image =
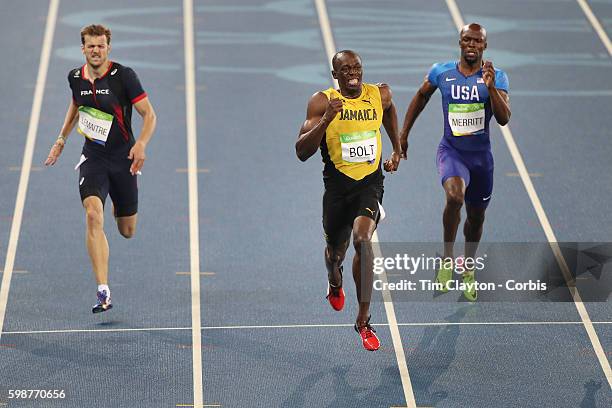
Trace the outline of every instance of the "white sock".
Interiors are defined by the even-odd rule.
[[[98,292],[106,291],[109,296],[110,296],[110,290],[108,285],[106,284],[100,284],[102,285],[98,285]]]

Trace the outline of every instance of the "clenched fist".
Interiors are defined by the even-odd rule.
[[[328,102],[325,112],[323,116],[323,121],[327,123],[331,123],[338,113],[342,111],[343,107],[343,101],[338,98],[331,98]]]

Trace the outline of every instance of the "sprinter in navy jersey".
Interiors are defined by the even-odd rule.
[[[144,164],[146,147],[155,129],[156,115],[136,74],[132,69],[109,60],[111,33],[109,29],[101,25],[90,25],[81,30],[82,51],[86,60],[86,64],[69,72],[68,81],[73,94],[60,134],[52,147],[45,164],[52,165],[57,161],[72,130],[76,125],[78,132],[86,138],[78,164],[80,197],[86,213],[86,243],[97,285],[97,301],[92,310],[95,314],[112,308],[108,277],[109,248],[104,231],[103,207],[108,194],[112,198],[114,214],[119,232],[126,238],[131,238],[135,233],[138,205],[137,175]],[[138,140],[134,138],[131,126],[132,105],[143,118],[143,125]]]
[[[507,75],[502,71],[494,68],[492,62],[483,60],[483,54],[487,46],[486,30],[478,24],[472,23],[461,28],[459,44],[461,51],[461,60],[434,64],[408,107],[400,137],[403,158],[407,157],[409,131],[436,89],[441,89],[444,125],[444,133],[437,151],[437,165],[440,178],[446,197],[446,204],[443,215],[444,237],[444,259],[449,261],[443,263],[437,274],[436,280],[446,293],[454,268],[462,273],[463,281],[469,285],[465,285],[464,296],[472,302],[477,299],[473,266],[469,266],[467,260],[473,259],[481,237],[486,209],[491,199],[493,183],[493,159],[489,136],[489,121],[493,115],[500,125],[506,125],[511,117],[508,93],[509,89]],[[464,202],[466,207],[467,217],[464,225],[465,245],[465,258],[455,262],[453,248]]]

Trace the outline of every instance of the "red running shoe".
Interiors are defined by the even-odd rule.
[[[355,331],[359,333],[361,337],[363,346],[366,350],[371,351],[377,351],[380,347],[380,341],[376,335],[375,331],[369,323],[371,315],[367,320],[364,325],[359,327],[355,323]]]
[[[328,283],[328,292],[326,297],[328,300],[332,308],[337,311],[341,311],[343,309],[345,301],[345,295],[344,291],[342,287],[333,287]]]

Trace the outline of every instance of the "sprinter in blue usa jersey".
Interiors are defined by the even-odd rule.
[[[437,274],[436,281],[442,284],[443,292],[447,292],[454,268],[462,272],[463,282],[473,284],[465,286],[464,295],[468,300],[475,301],[477,297],[474,281],[474,268],[464,261],[474,257],[482,233],[486,209],[491,199],[493,183],[493,159],[489,136],[489,121],[493,115],[500,125],[507,125],[511,115],[508,92],[509,88],[506,73],[494,68],[491,61],[483,61],[483,54],[487,46],[486,30],[478,24],[473,23],[462,27],[459,41],[461,60],[434,64],[408,107],[400,137],[403,159],[407,157],[408,137],[414,123],[436,89],[441,89],[444,124],[444,134],[438,147],[436,160],[439,176],[446,195],[446,203],[443,215],[444,239],[444,259],[450,261],[443,263]],[[467,217],[463,229],[465,237],[465,260],[455,262],[453,248],[461,216],[461,208],[465,202]]]

